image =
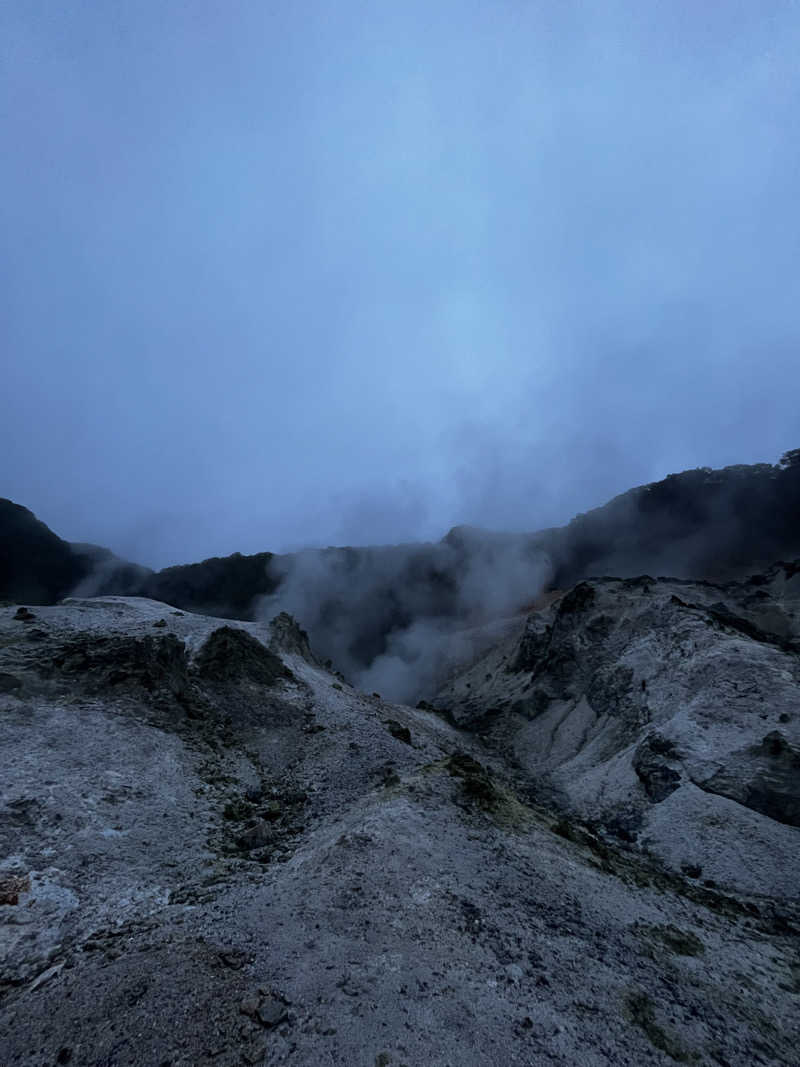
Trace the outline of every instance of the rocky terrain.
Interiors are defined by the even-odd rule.
[[[800,1037],[800,907],[797,900],[800,568],[784,564],[741,584],[597,579],[551,595],[503,627],[500,642],[448,682],[433,702],[414,709],[357,691],[316,659],[302,630],[285,614],[266,624],[194,615],[154,600],[112,596],[0,607],[0,727],[3,767],[0,818],[0,1063],[29,1065],[336,1064],[371,1067],[488,1064],[794,1064]]]
[[[641,842],[672,870],[702,872],[704,885],[794,898],[800,879],[800,562],[775,566],[745,582],[721,585],[648,577],[583,581],[563,595],[553,594],[516,631],[443,687],[435,702],[458,726],[479,732],[484,742],[532,779],[549,781],[562,807],[592,821],[622,840]]]

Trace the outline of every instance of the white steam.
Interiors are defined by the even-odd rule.
[[[494,534],[461,528],[440,543],[379,548],[308,550],[272,560],[272,574],[282,581],[276,594],[262,601],[261,616],[267,620],[286,610],[308,631],[315,653],[329,659],[357,687],[403,703],[432,696],[454,668],[470,661],[497,637],[498,626],[532,602],[551,578],[551,561],[524,536]]]

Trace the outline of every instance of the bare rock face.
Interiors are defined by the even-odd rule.
[[[281,612],[271,620],[269,625],[270,633],[270,649],[277,653],[281,652],[300,656],[309,663],[313,664],[317,662],[311,650],[308,635],[298,624],[294,618],[286,612]]]
[[[548,782],[566,807],[609,828],[621,829],[674,868],[697,867],[716,882],[736,888],[793,895],[800,880],[800,850],[797,835],[800,776],[800,568],[797,564],[780,564],[745,582],[722,585],[646,577],[583,581],[546,608],[529,616],[516,634],[451,681],[437,696],[435,706],[448,711],[456,722],[480,733],[495,749],[519,764],[533,779]],[[740,862],[741,841],[746,841],[752,863]]]
[[[126,636],[105,637],[92,634],[74,636],[53,648],[49,661],[41,662],[43,674],[65,681],[70,685],[96,692],[105,693],[117,687],[137,688],[152,693],[163,691],[177,698],[184,696],[188,686],[188,666],[185,647],[174,635],[154,636]]]
[[[776,730],[764,737],[761,742],[732,755],[724,767],[706,780],[696,782],[702,789],[734,800],[779,822],[800,827],[800,748],[789,743],[782,731]]]
[[[229,626],[223,626],[212,632],[199,651],[195,659],[195,667],[200,678],[211,681],[224,682],[243,678],[268,686],[282,679],[292,678],[291,673],[278,656],[245,630]]]
[[[13,606],[0,612],[0,1064],[228,1066],[241,1064],[458,1065],[513,1064],[790,1064],[800,1041],[796,853],[796,656],[792,581],[783,572],[742,592],[652,581],[586,583],[527,621],[450,687],[451,718],[359,693],[318,664],[291,618],[269,626],[193,615],[141,598],[76,599],[17,618]],[[776,640],[755,638],[722,618],[720,604]]]
[[[642,742],[637,746],[632,759],[632,765],[637,776],[642,783],[649,799],[656,804],[663,801],[680,786],[681,780],[680,770],[670,764],[679,762],[679,755],[673,742],[654,732],[647,734]]]

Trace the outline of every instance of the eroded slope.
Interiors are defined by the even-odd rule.
[[[436,700],[462,725],[478,732],[535,780],[547,779],[568,807],[654,852],[674,868],[702,869],[705,877],[733,889],[795,897],[800,874],[800,566],[783,563],[745,583],[719,585],[662,579],[599,579],[580,584],[541,611],[530,614],[521,630],[450,682]]]
[[[528,779],[442,717],[359,694],[315,662],[302,635],[285,616],[270,628],[185,615],[152,601],[108,598],[22,612],[0,609],[0,743],[3,750],[0,1046],[2,1063],[114,1065],[279,1063],[380,1065],[445,1064],[791,1063],[797,1043],[798,968],[796,919],[789,902],[724,894],[662,869],[635,850],[603,842],[576,821],[566,823],[548,810]]]

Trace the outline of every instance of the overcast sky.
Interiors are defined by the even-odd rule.
[[[66,539],[95,541],[148,565],[302,545],[440,538],[456,522],[522,530],[561,522],[629,487],[687,467],[773,460],[800,440],[800,9],[794,0],[530,2],[419,0],[364,2],[5,0],[0,5],[0,406],[0,493],[29,507]]]

